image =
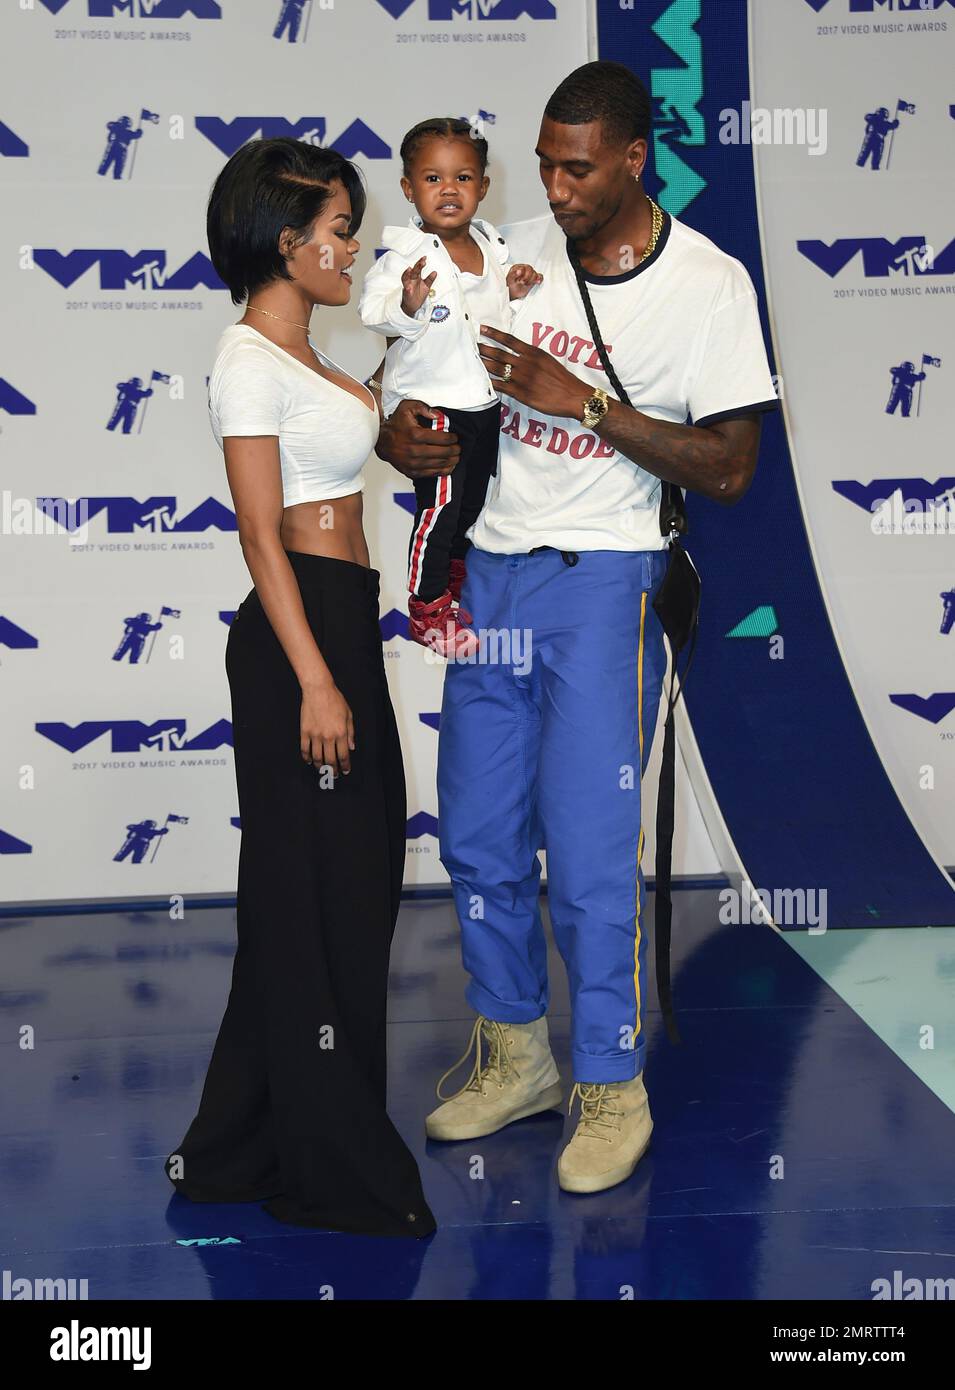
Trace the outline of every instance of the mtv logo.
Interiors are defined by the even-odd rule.
[[[934,481],[920,477],[876,479],[866,485],[856,480],[833,480],[831,484],[834,491],[847,500],[870,513],[897,492],[901,495],[904,504],[910,504],[923,510],[955,485],[955,476],[942,476]]]
[[[221,19],[221,7],[217,0],[87,0],[87,15],[92,18],[115,18],[119,16],[141,19],[170,19],[177,20],[187,17],[199,19]],[[70,0],[40,0],[44,7],[54,15],[58,15]]]
[[[62,253],[53,248],[35,248],[34,263],[67,289],[95,266],[99,267],[100,289],[124,290],[134,286],[144,290],[188,290],[201,286],[207,289],[225,289],[224,284],[214,270],[208,257],[200,252],[195,253],[178,270],[171,273],[166,269],[166,251],[159,249],[144,249],[135,254],[112,248],[85,248]]]
[[[551,0],[428,0],[428,19],[432,21],[451,21],[455,19],[511,21],[522,18],[533,20],[551,20],[556,18],[555,7]],[[395,19],[400,18],[413,4],[415,0],[378,0],[379,4]]]
[[[883,237],[839,237],[830,244],[818,239],[797,240],[798,251],[831,278],[835,278],[860,255],[865,278],[887,278],[898,275],[949,275],[955,271],[955,239],[938,256],[924,235],[903,236],[892,241]]]
[[[273,115],[252,115],[227,120],[214,116],[195,116],[196,129],[226,156],[230,156],[246,143],[259,136],[266,138],[286,137],[317,146],[326,145],[327,124],[325,116],[308,116],[295,120]],[[388,144],[361,119],[356,119],[328,144],[346,158],[390,159],[392,152]]]
[[[903,12],[924,12],[938,9],[944,4],[955,4],[955,0],[850,0],[849,7],[850,13],[871,13],[884,10]],[[828,4],[830,0],[805,0],[817,14]]]
[[[135,720],[85,720],[74,726],[62,721],[42,721],[35,724],[36,732],[70,753],[76,753],[108,734],[110,738],[110,751],[114,753],[135,753],[139,752],[209,750],[233,746],[231,720],[219,719],[192,738],[188,738],[185,718],[172,718],[147,722]]]
[[[236,513],[214,498],[207,498],[185,515],[177,516],[178,501],[174,496],[153,496],[143,500],[123,496],[79,498],[80,508],[63,497],[36,497],[36,505],[41,512],[71,532],[103,513],[107,516],[107,532],[127,534],[135,532],[202,532],[211,528],[221,531],[237,531]],[[77,514],[83,518],[82,522],[77,520]]]

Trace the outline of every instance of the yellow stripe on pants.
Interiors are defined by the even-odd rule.
[[[637,665],[638,691],[638,731],[639,747],[638,792],[641,797],[641,821],[638,840],[637,861],[637,885],[634,952],[634,981],[636,1004],[636,1019],[633,1035],[634,1044],[641,1031],[641,998],[639,974],[639,952],[641,940],[640,899],[639,874],[644,841],[644,835],[642,823],[642,790],[640,785],[642,778],[644,736],[643,729],[643,666],[645,619],[647,592],[642,593]]]

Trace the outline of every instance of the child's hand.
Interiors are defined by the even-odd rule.
[[[426,262],[426,257],[422,257],[413,265],[408,267],[401,275],[403,292],[401,303],[402,311],[410,317],[414,315],[424,302],[437,275],[437,271],[432,272],[430,276],[422,277],[421,271]]]
[[[514,300],[524,298],[534,286],[542,282],[543,276],[527,263],[521,263],[513,266],[508,270],[506,281],[509,293],[509,299]]]

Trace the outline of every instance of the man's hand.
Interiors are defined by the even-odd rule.
[[[530,265],[525,263],[521,263],[511,266],[507,273],[506,280],[510,301],[523,299],[534,286],[542,282],[543,276]]]
[[[503,331],[482,325],[481,334],[503,345],[499,348],[479,343],[480,356],[496,388],[501,392],[547,415],[582,419],[584,401],[593,396],[593,388],[587,383],[573,375],[549,353]],[[509,363],[511,374],[505,378],[504,369]]]
[[[401,277],[402,289],[401,309],[408,317],[413,317],[424,302],[437,275],[437,271],[433,271],[429,276],[422,276],[422,269],[426,263],[427,258],[423,256],[413,265],[406,268]]]
[[[439,419],[438,413],[421,401],[404,398],[387,421],[382,423],[375,451],[380,458],[390,463],[397,471],[410,478],[449,474],[460,460],[460,448],[455,434],[422,426],[417,423],[416,416],[421,415],[433,420]]]

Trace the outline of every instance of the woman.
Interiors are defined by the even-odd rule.
[[[313,305],[346,305],[366,197],[356,168],[335,152],[287,138],[249,142],[228,161],[214,184],[206,218],[211,258],[236,303],[248,299],[243,317],[223,331],[209,383],[210,420],[223,451],[243,553],[254,584],[231,626],[226,652],[242,837],[238,871],[237,944],[230,997],[210,1062],[198,1113],[166,1170],[178,1191],[196,1201],[260,1201],[280,1221],[356,1233],[425,1236],[435,1229],[413,1158],[386,1114],[386,997],[389,955],[403,877],[406,807],[402,756],[384,668],[378,609],[379,571],[371,569],[362,524],[363,465],[379,434],[376,398],[314,346],[307,331]]]

